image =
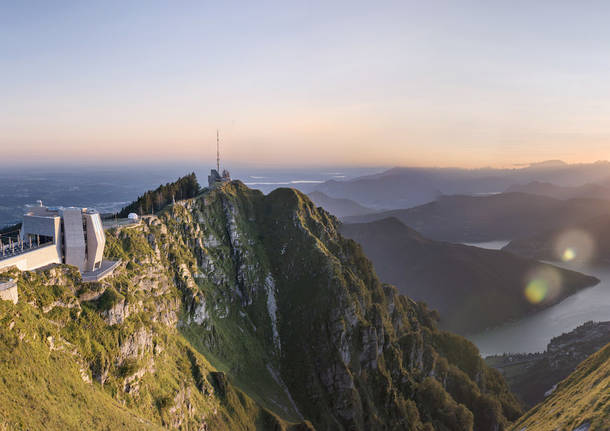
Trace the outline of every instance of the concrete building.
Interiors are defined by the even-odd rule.
[[[231,181],[231,178],[229,172],[225,169],[222,173],[222,177],[219,173],[217,169],[212,169],[209,176],[208,177],[208,183],[210,188],[212,188],[222,183]]]
[[[19,237],[15,240],[9,238],[8,244],[0,241],[0,268],[15,266],[21,270],[30,270],[56,263],[63,263],[77,267],[82,274],[90,279],[97,279],[96,274],[103,273],[107,275],[109,267],[115,267],[115,262],[102,261],[105,244],[105,236],[100,215],[96,210],[71,207],[67,208],[46,208],[40,201],[36,206],[28,206],[24,215]]]

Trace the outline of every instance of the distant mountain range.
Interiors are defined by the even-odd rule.
[[[546,182],[536,181],[521,185],[512,185],[504,192],[509,193],[513,192],[526,193],[551,197],[558,199],[591,198],[598,199],[610,199],[610,187],[598,184],[590,183],[579,186],[560,186]]]
[[[602,265],[610,265],[610,215],[605,214],[589,220],[572,224],[559,228],[551,229],[526,237],[511,241],[503,250],[523,256],[536,259],[557,261],[562,260],[572,260],[576,263]],[[565,253],[569,248],[572,255],[566,259]]]
[[[366,255],[373,262],[376,271],[382,281],[396,285],[401,293],[419,301],[424,301],[440,313],[442,327],[458,333],[476,332],[546,307],[583,288],[597,284],[596,278],[522,258],[506,252],[431,240],[427,239],[395,218],[388,218],[371,223],[342,224],[340,230],[343,235],[361,244]],[[559,275],[562,281],[560,293],[535,305],[529,302],[523,293],[528,281],[544,271],[551,271]]]
[[[443,196],[433,202],[412,208],[344,218],[345,223],[357,223],[374,221],[390,217],[395,217],[428,238],[456,242],[478,242],[498,240],[509,240],[526,237],[554,228],[561,228],[585,221],[604,214],[610,214],[610,201],[597,199],[577,199],[563,200],[523,193],[504,193],[488,196]]]
[[[332,198],[319,191],[315,191],[308,194],[308,196],[315,204],[324,208],[328,212],[340,218],[342,217],[369,214],[377,211],[364,206],[350,199],[338,198]]]
[[[605,183],[610,177],[610,163],[606,161],[587,164],[569,164],[559,161],[549,161],[518,168],[508,169],[485,168],[479,169],[398,167],[373,175],[364,176],[345,181],[331,180],[318,185],[315,189],[331,197],[351,199],[365,206],[378,209],[383,208],[394,209],[407,208],[433,201],[440,195],[466,194],[471,195],[496,193],[501,192],[516,184],[525,184],[535,181],[551,183],[564,187],[569,186],[577,186],[588,183]]]

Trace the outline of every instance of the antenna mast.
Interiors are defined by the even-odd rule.
[[[217,128],[217,170],[220,174],[220,161],[219,144],[219,132]]]

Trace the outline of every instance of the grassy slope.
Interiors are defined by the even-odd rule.
[[[610,344],[586,360],[567,378],[559,384],[555,391],[543,402],[531,410],[525,415],[513,426],[513,430],[517,431],[525,429],[539,431],[570,430],[574,429],[585,423],[590,424],[589,431],[606,430],[610,429]]]
[[[16,305],[0,300],[0,425],[10,429],[156,429],[165,428],[198,429],[203,423],[215,430],[287,429],[291,425],[262,408],[249,397],[237,389],[190,345],[171,322],[161,321],[180,309],[174,309],[181,294],[167,277],[169,270],[150,259],[154,254],[143,232],[147,227],[135,228],[108,235],[108,256],[127,258],[127,266],[119,270],[116,276],[99,284],[83,284],[75,270],[61,266],[46,271],[25,273],[13,272],[12,276],[18,279],[20,302]],[[121,349],[140,330],[150,332],[152,344],[139,346],[137,357],[121,359]],[[134,310],[122,323],[110,325],[103,319],[103,313],[123,300]],[[93,294],[105,291],[97,300],[81,301],[77,298],[84,293]],[[138,389],[126,390],[127,379],[132,379]],[[100,375],[105,375],[101,385]]]
[[[285,189],[266,197],[236,182],[170,208],[139,226],[108,233],[107,257],[123,259],[125,264],[114,277],[97,284],[83,285],[75,271],[61,267],[37,273],[17,274],[21,302],[16,306],[2,303],[7,320],[12,314],[17,321],[11,329],[10,321],[0,329],[0,351],[9,353],[0,366],[2,393],[0,412],[11,429],[37,428],[43,423],[50,429],[68,429],[81,423],[92,429],[157,427],[198,429],[204,423],[214,430],[309,429],[308,425],[290,425],[303,415],[314,418],[320,429],[342,429],[339,424],[355,424],[361,429],[387,429],[390,423],[397,429],[467,429],[487,423],[506,424],[506,417],[515,417],[519,409],[498,373],[484,366],[475,347],[460,337],[436,330],[433,313],[380,283],[360,247],[336,234],[336,220],[317,208],[303,194]],[[277,294],[277,323],[282,340],[280,349],[274,344],[268,297]],[[151,337],[135,354],[125,359],[123,349],[142,330]],[[107,312],[125,306],[131,310],[125,319],[109,326]],[[343,332],[352,358],[344,364],[336,340]],[[355,387],[342,387],[339,380],[328,387],[328,375],[351,380]],[[276,294],[264,284],[269,273],[276,278]],[[205,310],[201,324],[193,322],[197,310]],[[377,338],[379,345],[369,349],[370,340]],[[294,407],[286,385],[299,406]],[[86,384],[80,373],[94,380]]]
[[[0,411],[1,423],[10,428],[21,429],[106,429],[110,427],[118,427],[126,429],[160,429],[159,425],[144,420],[114,399],[98,385],[90,385],[81,378],[79,365],[70,352],[71,348],[63,342],[56,350],[51,350],[48,336],[57,341],[59,334],[57,327],[42,317],[39,311],[26,304],[21,303],[16,307],[6,301],[0,301],[1,330],[0,335]]]

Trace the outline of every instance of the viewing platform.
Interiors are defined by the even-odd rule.
[[[102,220],[104,230],[108,230],[113,228],[124,227],[130,227],[139,225],[140,219],[135,220],[128,218],[110,218]]]
[[[6,259],[18,256],[22,254],[45,247],[49,245],[53,245],[55,243],[51,240],[44,241],[42,242],[36,241],[32,242],[31,240],[27,241],[22,241],[5,240],[0,236],[0,260]]]
[[[83,282],[95,282],[99,281],[112,274],[116,268],[121,264],[121,260],[115,261],[103,260],[99,268],[93,271],[86,272],[82,274],[82,278]]]

